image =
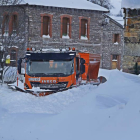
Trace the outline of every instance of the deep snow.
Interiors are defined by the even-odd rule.
[[[128,140],[139,140],[140,138],[139,129],[140,131],[140,92],[139,94],[140,77],[133,75],[124,73],[117,70],[100,70],[99,75],[105,76],[108,80],[107,82],[99,86],[85,85],[66,91],[54,94],[44,97],[36,97],[32,95],[14,91],[8,90],[6,85],[0,87],[0,140],[64,140]]]

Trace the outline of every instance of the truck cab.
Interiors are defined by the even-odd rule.
[[[25,78],[24,89],[29,91],[35,88],[38,88],[42,90],[49,91],[44,94],[48,94],[48,92],[55,92],[64,90],[80,84],[82,80],[87,81],[88,77],[88,73],[90,64],[90,57],[89,53],[78,53],[77,54],[75,50],[68,51],[70,50],[60,51],[46,51],[40,50],[42,51],[36,51],[28,50],[24,58],[25,60]],[[21,67],[22,59],[18,59],[18,72],[20,75],[21,71]],[[99,67],[99,64],[96,63],[96,66],[98,66],[95,79],[97,79]],[[101,61],[96,61],[99,62]]]

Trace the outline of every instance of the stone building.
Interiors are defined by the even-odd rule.
[[[122,68],[123,51],[124,42],[123,44],[123,27],[118,23],[109,17],[105,15],[108,11],[108,10],[98,5],[92,3],[85,0],[76,0],[66,1],[60,0],[59,3],[55,0],[51,0],[49,3],[42,0],[42,4],[31,1],[26,4],[2,6],[0,7],[0,11],[2,24],[2,28],[0,31],[1,35],[0,37],[3,44],[7,50],[7,54],[10,54],[12,60],[11,64],[16,65],[17,57],[23,57],[25,53],[27,47],[34,47],[38,49],[43,48],[58,48],[75,47],[77,51],[88,51],[94,53],[101,54],[102,58],[101,63],[101,67],[107,69],[117,68],[120,69]]]
[[[122,3],[122,7],[124,11],[124,28],[125,26],[124,35],[124,43],[125,41],[124,53],[123,70],[126,72],[138,74],[140,74],[140,1],[138,0],[133,1],[131,0],[123,0]]]

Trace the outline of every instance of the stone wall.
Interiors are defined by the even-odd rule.
[[[29,32],[29,47],[35,47],[40,48],[40,47],[44,48],[45,47],[50,48],[54,47],[57,48],[74,47],[78,50],[82,50],[91,52],[92,53],[97,53],[102,55],[102,62],[101,67],[103,68],[110,69],[111,67],[111,56],[112,54],[116,54],[121,55],[121,66],[119,67],[122,67],[123,52],[123,29],[111,19],[109,24],[104,26],[102,26],[103,20],[104,22],[105,17],[102,12],[96,11],[84,10],[80,10],[64,8],[57,8],[43,7],[37,6],[39,7],[30,6],[28,8],[29,22],[30,20],[29,27],[30,27]],[[40,37],[41,31],[41,19],[40,14],[43,14],[41,13],[51,14],[53,15],[52,26],[52,38],[48,39],[43,39],[45,38]],[[60,26],[61,28],[60,16],[64,14],[67,14],[72,16],[72,35],[71,39],[64,39],[60,38]],[[90,36],[88,41],[83,40],[79,39],[79,17],[82,17],[81,16],[90,18]],[[116,33],[121,35],[121,40],[119,44],[118,45],[114,45],[113,41],[112,43],[113,34],[115,34]]]
[[[122,68],[123,52],[124,47],[124,43],[123,39],[124,41],[123,32],[123,28],[122,28],[118,25],[114,23],[114,21],[110,19],[110,23],[103,28],[102,43],[102,53],[103,65],[102,67],[104,68],[111,69],[111,55],[120,55],[121,59],[120,57],[120,69]],[[120,40],[119,44],[114,44],[113,39],[113,35],[115,34],[119,34],[120,36]]]
[[[24,24],[22,29],[21,29],[19,34],[20,38],[24,37],[22,45],[17,44],[19,47],[19,55],[17,56],[23,57],[25,53],[26,48],[29,47],[35,47],[39,49],[42,48],[56,48],[75,47],[76,49],[77,50],[88,51],[91,53],[96,53],[101,54],[102,58],[101,63],[102,61],[101,66],[102,68],[111,69],[111,55],[114,54],[121,55],[121,63],[120,61],[121,66],[119,67],[122,67],[123,45],[123,28],[117,23],[114,20],[110,19],[110,22],[106,25],[102,24],[106,17],[101,11],[82,10],[65,8],[49,7],[43,6],[39,6],[23,5],[24,9],[23,10],[20,6],[16,6],[12,8],[13,11],[17,11],[19,14],[19,19],[22,24]],[[45,38],[41,37],[41,14],[45,14],[44,13],[53,15],[52,22],[52,38]],[[61,23],[61,19],[60,17],[65,14],[73,16],[72,17],[72,25],[71,39],[63,39],[60,37]],[[90,27],[89,40],[83,40],[79,39],[79,17],[82,17],[80,16],[90,18]],[[113,38],[114,33],[119,34],[120,34],[121,38],[120,42],[118,45],[114,45]],[[8,7],[3,7],[3,10],[0,11],[1,16],[2,15],[4,11],[8,11]],[[25,35],[22,35],[24,31]]]
[[[124,9],[124,15],[125,15],[124,19],[125,25],[124,36],[125,40],[124,55],[123,68],[125,72],[134,73],[135,69],[135,66],[138,61],[139,61],[140,57],[140,19],[139,14],[137,10],[138,9]]]
[[[23,53],[25,52],[27,45],[27,40],[28,30],[27,26],[28,28],[27,19],[28,19],[25,12],[24,6],[1,6],[0,9],[0,24],[1,26],[0,31],[0,41],[4,47],[5,49],[5,56],[7,56],[10,52],[9,53],[10,48],[17,48],[18,53],[18,57],[23,57]],[[17,34],[7,35],[2,35],[2,31],[3,23],[4,14],[8,14],[9,16],[9,23],[11,19],[11,17],[14,12],[17,12],[18,14],[18,32]]]

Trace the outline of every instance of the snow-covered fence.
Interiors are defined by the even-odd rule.
[[[4,83],[12,83],[16,82],[17,78],[17,76],[18,76],[18,80],[22,81],[23,83],[24,81],[24,75],[25,71],[23,67],[22,69],[21,72],[22,70],[22,75],[18,75],[17,74],[17,67],[8,66],[10,67],[5,67],[4,70],[3,75],[3,79]]]
[[[0,44],[0,83],[2,83],[3,72],[4,62],[4,49],[1,43]]]
[[[15,67],[8,66],[10,67],[5,67],[3,74],[3,81],[6,83],[11,83],[16,82],[17,76],[17,68]]]

